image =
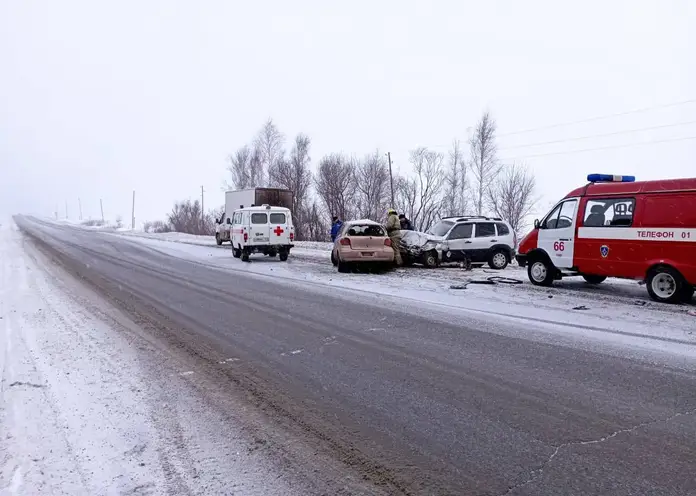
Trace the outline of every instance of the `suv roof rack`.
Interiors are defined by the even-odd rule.
[[[459,216],[451,216],[443,217],[442,220],[446,219],[450,220],[455,219],[458,221],[464,221],[480,219],[481,220],[498,221],[502,221],[502,219],[498,217],[477,216],[473,215],[461,215]]]

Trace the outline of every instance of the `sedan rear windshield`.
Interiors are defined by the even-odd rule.
[[[449,231],[453,225],[453,221],[440,221],[432,227],[429,231],[429,233],[438,236],[445,236]]]
[[[350,225],[346,231],[346,235],[351,236],[386,236],[385,230],[379,225],[365,224],[367,225]]]

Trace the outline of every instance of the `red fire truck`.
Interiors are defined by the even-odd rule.
[[[521,267],[527,266],[529,279],[535,285],[548,286],[565,276],[582,276],[589,284],[599,284],[609,277],[629,278],[645,281],[650,296],[657,301],[671,303],[692,300],[696,283],[696,178],[636,182],[634,177],[592,174],[588,178],[589,183],[568,193],[542,220],[535,220],[534,229],[522,239],[516,258]]]

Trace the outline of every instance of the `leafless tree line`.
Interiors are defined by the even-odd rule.
[[[332,216],[347,219],[357,218],[384,219],[387,209],[391,206],[408,217],[417,230],[426,230],[442,216],[494,214],[509,222],[519,236],[526,227],[526,219],[536,202],[534,176],[524,164],[501,164],[497,157],[496,122],[487,111],[477,123],[468,141],[468,153],[460,140],[454,140],[446,155],[423,146],[412,150],[409,155],[410,171],[394,177],[394,205],[391,205],[389,170],[385,154],[377,150],[360,158],[342,153],[331,153],[319,159],[315,173],[311,167],[311,139],[301,132],[291,141],[289,153],[286,148],[286,139],[271,119],[266,122],[249,144],[243,145],[229,157],[228,169],[230,181],[225,183],[225,188],[238,189],[264,186],[286,188],[293,191],[293,214],[297,240],[327,240]],[[147,226],[154,230],[171,230],[196,234],[213,234],[215,219],[220,217],[221,211],[202,214],[199,202],[183,201],[175,205],[166,222]]]

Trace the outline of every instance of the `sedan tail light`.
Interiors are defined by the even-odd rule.
[[[392,246],[392,242],[390,238],[386,238],[384,241],[384,245],[390,247]]]
[[[349,238],[341,238],[339,242],[341,245],[346,246],[351,246],[351,243]]]

